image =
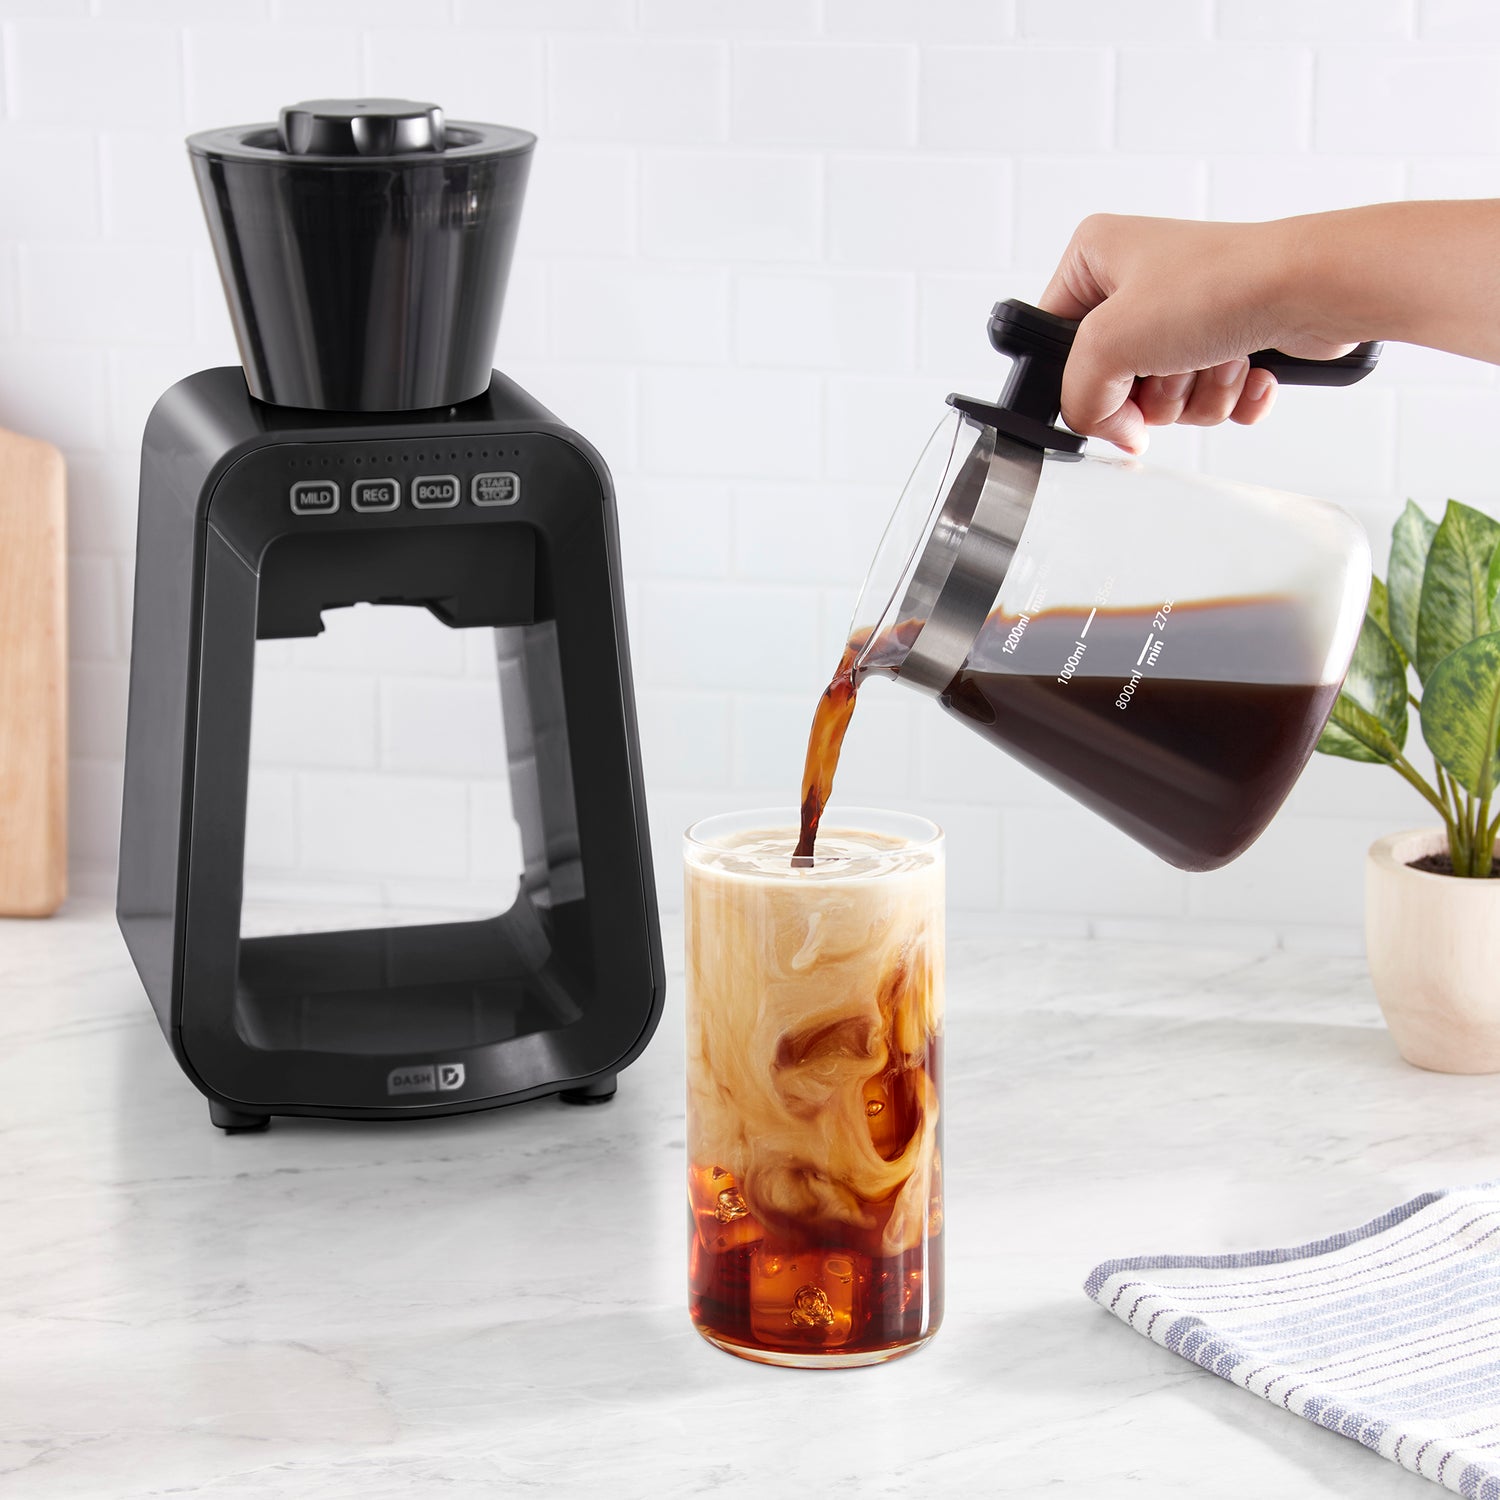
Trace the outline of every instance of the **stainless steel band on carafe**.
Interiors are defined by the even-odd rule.
[[[1005,579],[1030,512],[1040,476],[1043,452],[1019,443],[997,444],[994,428],[981,427],[974,447],[948,493],[899,610],[899,618],[924,621],[900,668],[900,677],[934,696],[943,693],[963,665]],[[962,423],[978,426],[974,418],[964,414]]]

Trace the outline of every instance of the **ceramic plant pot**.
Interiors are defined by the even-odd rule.
[[[1411,861],[1446,850],[1446,834],[1440,828],[1389,835],[1371,846],[1366,860],[1366,949],[1371,979],[1388,1028],[1403,1058],[1418,1067],[1441,1072],[1475,1074],[1500,1072],[1500,879],[1460,878],[1411,868]]]

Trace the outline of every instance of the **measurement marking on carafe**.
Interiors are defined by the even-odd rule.
[[[1087,642],[1080,636],[1075,639],[1073,650],[1065,660],[1056,678],[1059,685],[1067,685],[1078,669],[1088,647]]]
[[[1137,660],[1137,666],[1140,666],[1145,659],[1147,654],[1151,649],[1155,637],[1154,633],[1148,635],[1147,639]]]
[[[1086,637],[1089,629],[1092,624],[1097,613],[1097,608],[1091,608],[1089,614],[1085,623],[1079,632],[1079,639]]]

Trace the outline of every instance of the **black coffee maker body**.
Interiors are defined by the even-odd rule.
[[[592,446],[489,364],[534,137],[501,127],[443,122],[440,110],[401,101],[318,102],[283,111],[280,125],[207,132],[189,142],[245,365],[193,374],[161,397],[144,432],[118,903],[119,924],[169,1044],[223,1129],[258,1129],[274,1114],[394,1119],[469,1111],[551,1094],[579,1103],[610,1098],[618,1072],[644,1049],[661,1015],[664,980],[625,627],[613,486]],[[360,603],[426,608],[447,627],[492,629],[524,871],[511,909],[487,920],[250,938],[240,936],[255,641],[318,635],[324,611]]]

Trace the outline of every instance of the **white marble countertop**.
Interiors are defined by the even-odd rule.
[[[1441,1492],[1345,1439],[1301,1422],[1148,1343],[1089,1302],[1079,1288],[1092,1264],[1117,1254],[1286,1244],[1358,1223],[1421,1190],[1498,1174],[1500,1080],[1424,1075],[1397,1060],[1356,959],[1063,940],[957,938],[951,942],[945,1176],[949,1257],[947,1323],[929,1348],[886,1366],[847,1372],[791,1372],[743,1364],[698,1340],[685,1317],[679,986],[655,1042],[608,1106],[580,1111],[549,1101],[481,1115],[392,1125],[276,1120],[268,1134],[225,1138],[170,1058],[107,913],[96,907],[45,923],[0,923],[0,1495],[22,1497],[230,1497],[545,1496],[970,1496],[1058,1490],[1086,1496],[1410,1497]]]

